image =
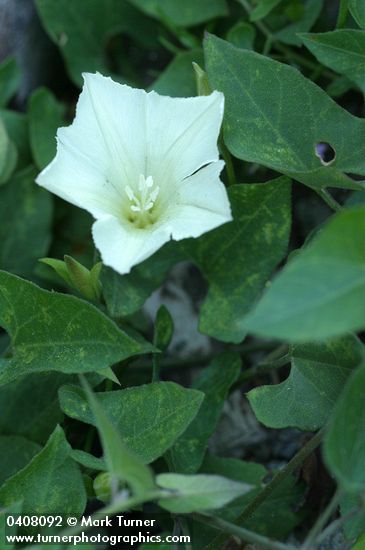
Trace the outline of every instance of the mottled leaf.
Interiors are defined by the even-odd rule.
[[[186,389],[172,382],[160,382],[111,392],[100,392],[96,394],[101,405],[122,438],[125,445],[145,463],[150,463],[163,454],[183,432],[196,415],[203,398],[202,392]],[[95,425],[95,421],[83,391],[77,387],[66,386],[60,389],[60,401],[62,409],[67,415],[87,423]]]
[[[186,249],[209,283],[209,291],[201,309],[199,327],[201,331],[220,340],[231,342],[240,342],[245,336],[244,318],[260,296],[268,279],[277,265],[286,255],[291,223],[291,199],[290,182],[285,178],[280,178],[264,184],[236,185],[228,189],[234,221],[224,225],[195,240],[187,241]]]
[[[112,321],[92,305],[74,297],[46,291],[27,281],[5,272],[0,272],[0,325],[8,332],[12,339],[12,357],[0,360],[0,385],[5,384],[25,374],[53,370],[68,373],[90,372],[104,369],[115,363],[133,355],[150,352],[155,349],[146,342],[138,342],[119,329]]]
[[[223,92],[226,100],[224,130],[225,143],[233,155],[246,161],[258,163],[288,175],[315,189],[326,187],[363,188],[363,183],[352,180],[346,173],[365,174],[365,120],[355,117],[340,107],[323,91],[294,68],[253,52],[236,48],[227,42],[210,35],[205,41],[206,66],[210,82],[214,88]],[[335,151],[335,159],[325,165],[317,155],[316,145],[321,142],[328,143]]]

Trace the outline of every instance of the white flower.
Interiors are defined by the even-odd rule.
[[[208,96],[189,98],[171,98],[122,85],[99,74],[84,74],[84,86],[77,105],[76,117],[71,126],[57,131],[57,156],[38,176],[37,183],[69,202],[89,211],[96,220],[92,229],[94,241],[101,254],[103,262],[120,273],[127,273],[135,265],[151,255],[171,238],[179,240],[189,237],[196,237],[232,219],[226,190],[219,178],[224,163],[218,159],[217,140],[222,120],[224,101],[223,93],[214,92]]]

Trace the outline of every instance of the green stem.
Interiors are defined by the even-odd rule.
[[[318,194],[326,203],[333,211],[338,212],[342,210],[342,206],[338,203],[326,189],[321,189],[317,191]]]
[[[319,517],[311,529],[302,547],[302,550],[313,550],[316,546],[315,541],[318,535],[323,529],[331,516],[337,508],[340,500],[341,495],[338,489],[333,496],[329,503],[323,512]]]
[[[190,516],[197,521],[205,524],[224,532],[226,534],[233,535],[245,542],[247,542],[260,545],[260,547],[272,550],[290,550],[296,548],[296,547],[278,542],[234,524],[219,518],[195,513]],[[215,546],[215,548],[220,548],[220,546]]]
[[[324,428],[316,433],[288,463],[287,465],[276,473],[272,479],[250,503],[246,506],[241,514],[235,521],[236,524],[241,524],[248,520],[282,482],[293,473],[320,444],[324,433]],[[226,538],[223,534],[217,537],[208,545],[207,550],[213,550],[222,546]]]
[[[344,27],[346,22],[349,4],[349,0],[340,0],[338,15],[336,25],[336,29],[339,29]]]

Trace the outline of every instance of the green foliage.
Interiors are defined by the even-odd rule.
[[[167,458],[172,470],[185,473],[195,473],[199,468],[204,458],[208,440],[214,431],[218,422],[223,406],[229,390],[233,383],[237,380],[240,370],[241,365],[240,358],[234,354],[228,352],[217,357],[208,368],[207,367],[194,383],[193,387],[204,394],[204,399],[200,408],[196,416],[189,426],[177,440],[167,454]]]
[[[29,130],[30,144],[35,162],[38,168],[42,169],[49,164],[56,154],[56,141],[55,137],[57,129],[64,124],[64,108],[56,99],[51,92],[44,88],[40,88],[32,94],[29,104]]]
[[[224,225],[196,240],[189,242],[187,250],[210,284],[209,291],[200,313],[200,330],[223,341],[240,342],[246,333],[245,324],[245,316],[259,297],[268,279],[277,265],[286,254],[291,222],[290,209],[290,182],[284,177],[264,184],[250,185],[238,185],[228,189],[234,221]]]
[[[39,445],[22,437],[16,436],[0,436],[0,487],[4,482],[4,481],[25,467],[30,461],[41,449]]]
[[[30,21],[16,36],[29,8],[8,2],[11,23],[0,17],[1,54],[0,76],[0,548],[5,547],[5,514],[97,514],[97,518],[133,512],[145,520],[160,510],[162,534],[190,534],[192,548],[214,550],[235,545],[290,549],[294,539],[299,547],[312,530],[305,549],[336,546],[338,540],[325,534],[337,531],[342,545],[361,550],[364,544],[365,442],[364,390],[365,270],[365,129],[363,99],[365,91],[365,4],[363,0],[180,0],[35,0],[36,24]],[[220,177],[226,187],[234,220],[191,240],[171,241],[123,276],[104,265],[92,237],[93,216],[37,186],[34,179],[55,158],[57,128],[72,124],[84,73],[98,71],[122,83],[175,98],[207,95],[216,90],[224,93],[223,123],[217,146],[225,165]],[[111,157],[123,186],[125,161],[119,156],[120,148],[137,153],[133,124],[124,144],[117,138]],[[113,168],[82,152],[108,179]],[[166,122],[166,134],[182,121],[172,115]],[[69,183],[77,187],[82,174],[71,170]],[[207,151],[206,164],[214,151],[203,141],[195,146]],[[152,173],[156,186],[164,193],[164,178]],[[71,550],[70,544],[55,544],[53,550]],[[124,129],[123,118],[108,122]],[[206,192],[206,208],[216,200]],[[51,545],[40,544],[32,549],[51,550]],[[71,146],[76,159],[80,154],[77,143]],[[152,166],[146,147],[145,169]],[[165,176],[164,157],[157,171]],[[96,108],[99,126],[106,122]],[[20,526],[19,534],[35,532]],[[140,548],[161,548],[145,542]],[[156,144],[166,137],[155,134]],[[105,535],[120,534],[105,528]],[[152,118],[144,117],[147,130]]]
[[[148,14],[163,20],[166,19],[178,26],[190,26],[195,25],[216,17],[224,15],[228,12],[225,0],[200,0],[197,2],[194,0],[186,0],[182,3],[177,4],[175,0],[128,0],[134,5]]]
[[[145,463],[150,463],[163,454],[183,432],[198,412],[203,396],[200,391],[186,389],[172,382],[160,382],[112,392],[99,392],[97,396],[98,400],[122,438],[125,445]],[[62,409],[67,415],[87,423],[95,424],[95,419],[87,403],[84,392],[80,388],[65,386],[60,391],[60,401]]]
[[[7,480],[0,488],[0,502],[3,507],[7,507],[19,501],[23,501],[22,512],[30,514],[50,514],[81,515],[85,507],[86,501],[85,491],[79,467],[70,459],[71,448],[67,442],[63,430],[57,427],[42,450],[22,469]]]
[[[8,183],[0,187],[0,268],[25,276],[30,276],[33,272],[38,259],[47,252],[51,238],[52,208],[52,197],[33,183],[36,172],[33,167],[29,167],[14,175]]]
[[[315,343],[293,346],[291,353],[291,360],[292,364],[289,377],[281,384],[270,386],[261,386],[249,392],[248,397],[257,418],[265,425],[272,428],[296,427],[303,430],[313,431],[323,426],[327,421],[348,377],[364,358],[364,346],[353,336],[348,336],[324,343]]]
[[[365,274],[363,267],[363,244],[365,236],[365,207],[355,207],[344,211],[334,217],[330,221],[302,251],[293,257],[274,281],[246,322],[249,331],[270,337],[281,338],[293,341],[306,341],[330,338],[351,331],[359,330],[365,327],[364,302]]]
[[[360,0],[349,0],[349,9],[351,13],[351,14],[357,23],[361,28],[365,28],[365,8],[364,3]]]
[[[325,443],[325,456],[330,469],[342,488],[351,493],[363,494],[365,487],[365,472],[363,467],[365,459],[365,442],[363,437],[365,426],[365,417],[363,395],[365,384],[365,367],[363,366],[353,373],[336,405],[330,424]]]
[[[363,160],[365,141],[365,122],[354,117],[334,103],[326,93],[293,68],[253,52],[236,48],[230,44],[214,36],[209,36],[205,41],[205,52],[208,75],[212,85],[225,94],[226,104],[224,132],[226,145],[234,156],[247,161],[261,164],[292,177],[316,189],[329,186],[353,189],[363,186],[349,178],[344,171],[365,175]],[[329,143],[336,153],[335,161],[324,166],[316,154],[315,145],[320,142]]]
[[[13,96],[17,90],[20,84],[21,74],[19,68],[15,59],[9,57],[4,60],[0,65],[0,107],[6,106],[9,101]]]
[[[0,325],[7,330],[12,339],[12,358],[0,359],[0,386],[22,375],[51,370],[70,373],[89,372],[106,368],[117,362],[139,353],[145,353],[153,349],[149,344],[135,340],[122,331],[110,320],[96,308],[76,298],[43,290],[31,283],[5,272],[0,272]],[[43,330],[46,324],[47,331]],[[32,323],[28,323],[31,317]]]
[[[170,474],[159,474],[156,479],[157,484],[161,487],[172,491],[177,494],[159,502],[161,507],[175,513],[185,513],[209,510],[219,508],[250,490],[252,486],[242,483],[236,482],[220,476],[200,474],[194,475]]]
[[[74,83],[79,86],[83,85],[81,72],[92,72],[99,71],[103,73],[108,73],[108,65],[105,59],[105,50],[109,40],[114,36],[120,33],[126,33],[135,36],[144,32],[143,21],[126,1],[114,0],[106,0],[102,3],[98,0],[78,0],[76,9],[74,3],[69,0],[59,0],[56,4],[51,0],[36,0],[36,6],[40,17],[46,31],[54,43],[58,45],[65,61],[68,72]],[[90,24],[85,24],[86,20]]]
[[[145,493],[154,488],[154,483],[152,474],[148,467],[144,465],[142,461],[128,449],[117,430],[104,411],[98,400],[88,385],[85,381],[83,383],[94,421],[98,429],[99,435],[102,443],[106,464],[112,480],[114,479],[120,482],[126,482],[135,495],[140,495]]]
[[[365,31],[350,29],[342,29],[326,33],[306,34],[301,35],[303,42],[318,60],[335,71],[347,77],[358,85],[364,94],[365,92]]]

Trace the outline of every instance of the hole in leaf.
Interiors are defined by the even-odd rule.
[[[332,146],[327,142],[318,142],[315,146],[315,153],[317,157],[318,157],[323,165],[327,166],[333,162],[335,160],[336,156],[336,152]]]

